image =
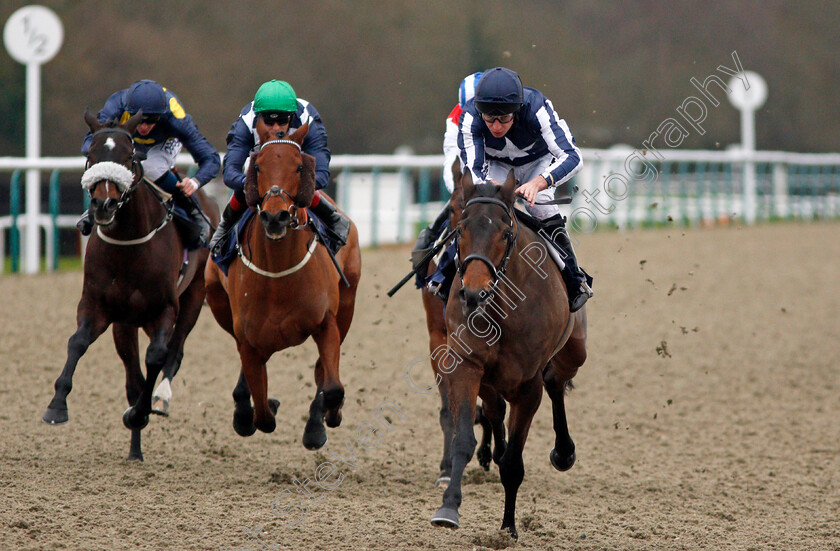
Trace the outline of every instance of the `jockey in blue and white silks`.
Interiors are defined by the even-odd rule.
[[[210,250],[218,256],[225,250],[230,232],[247,208],[244,191],[246,176],[247,162],[254,148],[259,145],[259,137],[256,130],[256,124],[259,119],[276,134],[288,136],[305,124],[309,124],[308,130],[301,147],[302,152],[314,157],[316,161],[316,191],[326,187],[330,180],[330,154],[325,127],[318,112],[313,105],[297,96],[289,83],[277,80],[272,80],[262,84],[255,94],[254,100],[245,106],[227,134],[227,148],[223,168],[224,184],[234,191],[222,214],[222,219],[210,242]],[[327,200],[322,201],[320,193],[316,192],[309,209],[325,226],[329,239],[336,249],[346,244],[351,222]]]
[[[554,199],[554,188],[572,178],[582,167],[582,157],[566,122],[556,112],[551,101],[536,89],[524,87],[522,106],[515,113],[510,128],[497,138],[483,119],[476,105],[476,98],[466,103],[460,120],[458,141],[462,164],[471,170],[475,183],[491,179],[500,183],[505,181],[508,172],[513,168],[518,182],[525,183],[541,175],[549,186],[537,192],[537,202],[547,202]],[[531,214],[541,220],[560,213],[559,205],[535,205],[526,207]]]
[[[458,143],[463,170],[471,170],[474,182],[494,181],[502,184],[512,169],[519,185],[515,191],[526,199],[526,211],[542,223],[542,227],[561,251],[566,267],[563,272],[569,296],[571,312],[579,310],[592,294],[590,286],[591,278],[578,266],[559,205],[552,203],[556,186],[568,181],[582,168],[582,157],[567,124],[556,112],[551,101],[536,89],[523,87],[518,74],[503,66],[485,71],[476,86],[475,96],[465,104],[459,123]]]

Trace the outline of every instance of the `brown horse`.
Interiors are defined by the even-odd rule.
[[[454,433],[454,426],[448,400],[448,382],[443,376],[447,368],[442,363],[446,356],[440,353],[447,340],[447,331],[444,313],[444,301],[424,287],[422,291],[422,300],[425,312],[429,338],[430,360],[432,368],[439,383],[437,387],[441,398],[439,421],[443,435],[443,454],[440,463],[440,473],[435,483],[436,487],[446,488],[450,482],[452,465],[451,452],[451,444]],[[460,161],[456,159],[450,168],[453,176],[454,188],[449,200],[449,227],[454,228],[458,225],[464,205],[462,187],[460,183],[461,177]],[[483,430],[481,442],[476,453],[479,464],[488,471],[491,459],[491,427],[489,421],[483,414],[483,406],[477,406],[475,423],[481,425]],[[436,263],[431,260],[426,271],[427,277],[436,271]],[[504,401],[500,400],[500,406],[504,417]],[[497,453],[497,458],[501,456],[500,449]],[[503,438],[497,442],[503,442]]]
[[[235,404],[233,425],[238,434],[249,437],[256,429],[271,433],[276,427],[275,415],[279,402],[267,397],[266,363],[273,353],[302,343],[311,336],[317,344],[319,357],[315,365],[316,390],[303,436],[303,445],[309,449],[318,449],[327,442],[324,419],[329,427],[340,425],[344,389],[339,377],[340,346],[350,328],[361,267],[357,228],[352,224],[346,245],[335,256],[350,286],[344,286],[325,246],[319,246],[315,233],[306,222],[308,207],[315,191],[315,160],[300,149],[308,128],[307,123],[290,136],[272,135],[260,120],[257,126],[261,147],[251,158],[245,188],[248,204],[259,212],[259,225],[253,218],[239,247],[240,257],[233,260],[226,277],[215,263],[206,266],[207,300],[219,325],[234,337],[241,360],[240,379],[233,393]]]
[[[55,394],[42,419],[47,423],[56,425],[68,422],[66,398],[72,388],[72,379],[77,363],[89,346],[112,324],[114,342],[126,371],[126,391],[129,407],[123,415],[124,424],[132,431],[129,460],[142,460],[141,431],[148,423],[154,384],[161,371],[171,380],[180,366],[185,339],[197,321],[205,295],[203,267],[209,253],[204,248],[186,253],[172,220],[172,215],[143,177],[139,154],[135,153],[132,135],[143,116],[139,112],[122,124],[112,121],[103,124],[87,111],[84,118],[93,135],[87,161],[89,166],[82,180],[91,197],[90,208],[97,226],[86,247],[82,296],[77,308],[77,330],[69,340],[67,361],[55,384]],[[138,328],[142,328],[150,339],[145,358],[147,372],[144,378],[139,361]],[[200,191],[197,196],[213,224],[219,223],[219,208]]]
[[[478,396],[485,401],[484,411],[494,429],[503,431],[504,412],[495,407],[497,394],[510,404],[509,439],[498,462],[505,493],[505,502],[502,528],[516,538],[515,515],[516,496],[524,474],[522,452],[533,417],[540,403],[544,386],[552,402],[555,444],[550,454],[551,464],[560,471],[570,469],[575,460],[575,448],[567,427],[563,394],[585,360],[586,320],[585,308],[570,315],[566,289],[559,269],[550,260],[542,262],[549,255],[541,238],[517,220],[513,212],[515,181],[512,170],[503,186],[491,185],[474,186],[468,170],[462,181],[465,205],[458,228],[458,277],[453,284],[446,314],[449,352],[456,357],[457,367],[443,377],[448,380],[449,400],[455,423],[451,483],[444,494],[442,506],[431,519],[434,525],[458,527],[462,474],[476,446],[472,425]]]

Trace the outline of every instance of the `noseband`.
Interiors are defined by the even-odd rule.
[[[506,248],[503,258],[497,267],[492,260],[485,255],[477,253],[469,254],[462,262],[457,254],[455,259],[457,271],[462,281],[468,263],[473,260],[478,260],[484,263],[488,267],[495,283],[504,274],[514,246],[518,238],[519,232],[514,232],[514,219],[510,207],[505,203],[499,199],[488,197],[476,197],[468,201],[463,210],[462,216],[471,205],[479,203],[487,203],[499,206],[502,208],[509,219],[509,227],[505,232]],[[458,228],[456,238],[456,250],[460,251],[459,241],[462,229]]]
[[[143,170],[137,159],[132,134],[122,128],[101,128],[92,134],[92,137],[103,134],[122,134],[129,138],[131,145],[131,163],[130,167],[110,161],[101,161],[90,165],[89,153],[86,160],[85,169],[82,179],[82,186],[90,192],[99,182],[107,180],[113,181],[122,189],[118,203],[118,209],[129,200],[131,195],[137,184],[142,178]],[[126,183],[127,179],[122,169],[126,170],[132,175],[130,181]]]
[[[299,230],[306,227],[306,220],[301,221],[298,215],[299,211],[306,207],[299,206],[297,197],[293,196],[286,190],[274,185],[265,193],[260,197],[260,201],[257,206],[257,213],[261,212],[263,203],[269,198],[277,196],[285,196],[291,204],[287,211],[291,217],[291,221],[288,227],[293,230]],[[302,153],[301,145],[294,141],[285,139],[274,139],[266,142],[260,145],[260,151],[268,145],[277,144],[285,144],[295,146]]]

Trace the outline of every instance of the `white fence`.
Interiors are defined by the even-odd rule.
[[[566,207],[575,230],[590,231],[599,225],[623,228],[675,223],[686,225],[760,221],[774,219],[815,219],[840,217],[840,154],[810,154],[767,152],[665,150],[641,152],[624,147],[605,150],[583,149],[584,168],[573,180],[579,189],[572,204]],[[358,226],[362,246],[412,242],[420,226],[434,218],[448,197],[441,180],[443,155],[335,155],[331,163],[337,202]],[[44,233],[47,269],[54,269],[58,230],[73,228],[80,213],[59,213],[57,198],[48,213],[35,213],[31,218],[22,213],[0,217],[0,260],[6,257],[6,234],[12,225],[25,233],[30,219]],[[82,174],[85,160],[81,157],[28,159],[0,157],[0,185],[8,174],[13,179],[29,168],[51,173],[50,183],[58,182],[60,174]],[[228,199],[229,192],[217,178],[204,188],[222,204]],[[180,155],[177,166],[190,170],[193,165],[190,155]],[[24,204],[20,187],[10,203]],[[23,253],[16,245],[14,253]]]

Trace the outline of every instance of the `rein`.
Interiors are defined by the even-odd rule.
[[[456,265],[457,271],[462,281],[468,263],[473,260],[478,260],[484,263],[489,269],[495,282],[505,273],[514,247],[518,239],[519,231],[513,233],[514,227],[514,218],[508,205],[499,199],[488,197],[476,197],[468,201],[463,210],[465,212],[472,204],[483,203],[492,204],[503,208],[510,221],[509,228],[505,233],[505,238],[507,242],[504,256],[497,267],[492,260],[485,255],[478,253],[474,253],[467,256],[462,262],[456,254]],[[456,239],[456,250],[460,251],[459,242],[461,231],[459,227]]]

